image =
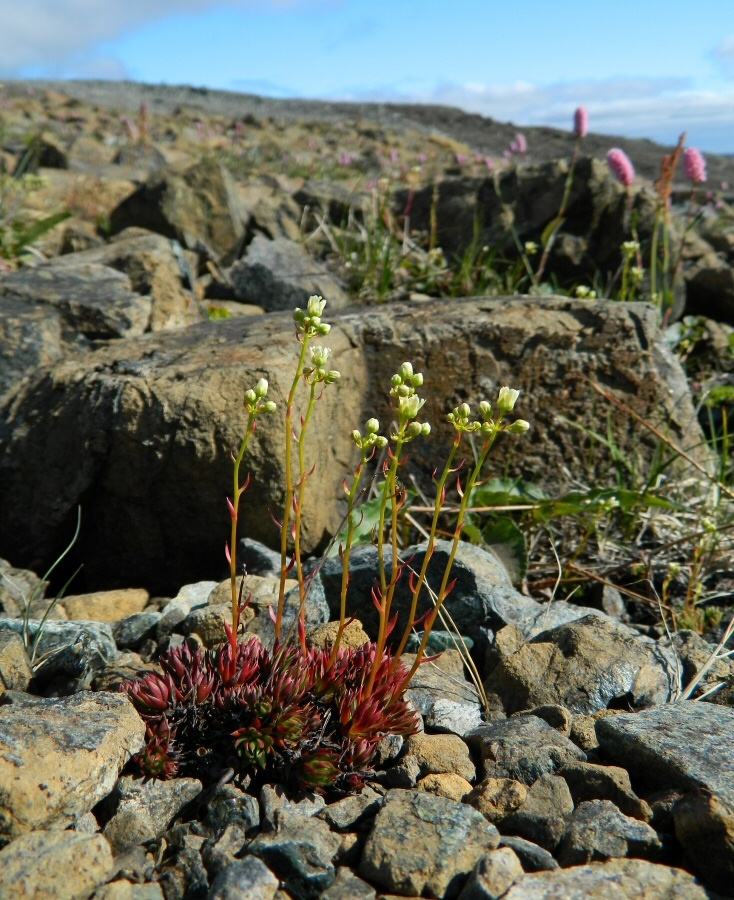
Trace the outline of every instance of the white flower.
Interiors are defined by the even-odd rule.
[[[512,411],[519,396],[519,390],[509,388],[508,386],[504,386],[499,390],[498,401],[499,411],[506,412]]]

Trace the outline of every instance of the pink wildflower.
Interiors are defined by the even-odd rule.
[[[687,148],[684,152],[684,167],[686,178],[693,183],[705,183],[707,179],[706,164],[703,155],[695,148]]]
[[[633,165],[622,149],[614,148],[607,152],[607,161],[611,170],[618,181],[626,187],[631,186],[635,176]]]
[[[585,137],[588,131],[588,113],[585,107],[579,107],[575,110],[574,117],[574,133],[577,139]]]
[[[527,150],[527,141],[523,133],[518,133],[515,138],[510,144],[510,148],[513,152],[521,154],[525,153]]]

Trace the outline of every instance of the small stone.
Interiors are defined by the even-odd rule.
[[[522,865],[516,853],[510,847],[500,847],[481,858],[470,875],[459,896],[459,900],[498,900],[515,883],[523,877],[524,873]]]
[[[220,871],[213,881],[206,900],[273,900],[279,885],[278,879],[262,861],[255,856],[249,855],[240,860],[236,860]]]
[[[308,900],[319,897],[323,891],[332,885],[335,879],[334,858],[341,848],[341,838],[330,830],[327,823],[315,817],[304,818],[300,813],[284,812],[278,819],[277,831],[258,834],[247,846],[247,852],[259,857],[271,869],[291,895]]]
[[[302,794],[297,797],[291,796],[282,785],[273,785],[265,784],[262,789],[259,797],[262,814],[262,828],[264,832],[277,830],[279,821],[282,816],[289,813],[297,814],[305,818],[315,817],[325,807],[326,803],[322,795],[311,793]]]
[[[121,618],[112,624],[112,633],[119,650],[138,650],[143,642],[155,636],[158,623],[161,617],[161,613],[153,610],[147,610]]]
[[[500,847],[509,847],[515,852],[520,860],[525,872],[534,872],[559,869],[559,865],[551,853],[531,841],[517,836],[503,835],[500,842]]]
[[[0,696],[7,690],[26,691],[30,683],[33,673],[27,657],[21,636],[11,631],[0,631]]]
[[[521,781],[528,786],[533,784],[541,775],[554,773],[566,763],[575,760],[585,760],[587,756],[568,739],[541,719],[527,715],[487,724],[473,730],[463,737],[470,746],[481,754],[484,777],[507,777]]]
[[[341,866],[336,871],[336,877],[334,882],[321,896],[321,900],[375,900],[376,891],[353,871],[349,868]]]
[[[522,807],[527,798],[528,788],[521,782],[508,778],[494,778],[490,777],[482,780],[463,800],[475,808],[490,822],[496,825],[500,823],[506,816]]]
[[[462,883],[481,856],[499,846],[498,831],[469,806],[422,792],[394,790],[388,793],[384,808],[378,813],[373,830],[366,842],[358,873],[370,882],[390,891],[411,896],[455,897],[459,893]]]
[[[549,704],[541,706],[535,707],[525,712],[517,713],[513,715],[532,715],[544,720],[552,727],[564,735],[570,735],[572,718],[571,713],[563,706],[556,704]]]
[[[307,629],[307,643],[311,646],[320,648],[331,647],[335,642],[339,626],[339,621],[333,621]],[[340,646],[346,648],[360,648],[370,640],[361,623],[354,619],[347,623],[341,637]]]
[[[384,783],[391,787],[396,788],[409,789],[414,787],[421,774],[421,766],[415,756],[407,755],[402,757],[399,763],[391,767],[384,772],[383,779]]]
[[[647,803],[636,795],[632,788],[628,772],[617,766],[604,766],[580,761],[566,764],[559,772],[568,785],[575,804],[590,800],[610,800],[624,814],[648,823],[652,817],[652,811]]]
[[[405,754],[414,756],[418,761],[421,775],[449,773],[458,775],[470,782],[476,778],[476,769],[472,761],[467,744],[458,735],[446,734],[433,735],[425,734],[416,734],[407,738],[405,745]]]
[[[349,796],[330,804],[318,813],[319,817],[325,820],[331,828],[339,832],[355,830],[361,828],[372,821],[384,802],[383,797],[367,785],[359,794]]]
[[[14,840],[0,851],[0,872],[3,876],[0,891],[4,900],[20,900],[26,898],[65,900],[81,900],[88,897],[112,875],[113,859],[110,846],[102,835],[90,835],[69,831],[31,831]]]
[[[626,816],[609,800],[594,800],[581,803],[573,813],[558,853],[558,859],[563,868],[611,858],[636,857],[654,860],[661,858],[662,845],[657,833],[647,824]]]
[[[511,813],[502,820],[503,833],[516,835],[532,841],[550,852],[555,852],[565,832],[568,821],[574,809],[573,802],[566,782],[561,777],[550,775],[543,775],[529,789],[525,803],[516,811]]]
[[[70,620],[88,620],[106,622],[114,622],[136,613],[141,613],[145,608],[149,600],[148,590],[131,588],[106,591],[94,592],[82,595],[73,595],[64,597],[62,603]]]
[[[110,793],[124,764],[144,745],[145,726],[127,697],[120,694],[92,693],[83,692],[60,699],[43,699],[8,691],[3,697],[13,701],[3,706],[0,724],[0,837],[13,838],[32,830],[68,827]]]
[[[646,900],[707,900],[709,894],[695,878],[684,870],[635,859],[616,859],[571,868],[527,874],[504,895],[503,900],[600,900],[642,898]]]
[[[471,783],[461,776],[453,773],[444,773],[442,774],[429,774],[419,780],[416,785],[417,789],[460,802],[465,798],[472,788]]]
[[[225,784],[215,790],[206,803],[205,824],[219,835],[227,828],[232,825],[236,825],[246,834],[260,825],[260,809],[256,798],[231,784]]]
[[[158,838],[170,825],[175,816],[202,791],[201,781],[191,778],[178,778],[167,781],[125,776],[118,780],[114,790],[106,803],[116,806],[114,814],[104,827],[104,833],[116,855],[140,843]]]
[[[734,769],[734,710],[701,701],[681,701],[642,711],[636,714],[622,714],[597,721],[596,729],[601,747],[610,761],[618,762],[631,774],[661,787],[679,787],[684,789],[707,788],[734,809],[734,783],[730,775]]]
[[[686,794],[672,807],[676,836],[685,850],[687,858],[703,883],[708,887],[727,896],[731,895],[734,878],[734,810],[720,798],[705,789]]]

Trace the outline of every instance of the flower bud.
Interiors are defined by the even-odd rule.
[[[339,380],[341,376],[339,370],[330,370],[325,373],[324,378],[324,382],[327,384],[331,384],[335,383]]]
[[[274,413],[277,407],[275,402],[271,400],[268,400],[260,404],[260,408],[263,413]]]
[[[375,439],[374,443],[377,448],[381,450],[387,446],[388,442],[387,438],[383,436],[379,435],[375,435]]]
[[[414,421],[409,424],[405,431],[404,436],[406,440],[410,440],[419,436],[423,433],[422,430],[423,426],[419,423]]]
[[[398,388],[403,383],[400,374],[396,374],[392,376],[391,383],[392,388]]]
[[[513,409],[519,395],[519,390],[509,388],[508,386],[504,386],[499,390],[498,401],[499,409],[503,412],[508,412]]]
[[[313,318],[321,316],[327,302],[319,295],[313,295],[309,297],[307,309],[307,314]]]
[[[351,436],[353,441],[357,447],[361,449],[362,445],[362,436],[359,430],[356,429],[351,432]]]
[[[487,420],[491,417],[492,413],[492,405],[487,401],[485,400],[480,402],[479,409],[480,409],[480,413],[485,420]]]
[[[415,373],[411,378],[411,383],[413,387],[417,388],[423,385],[424,378],[422,373]]]
[[[460,418],[464,418],[465,419],[469,417],[471,413],[470,405],[464,402],[457,407],[456,412]]]
[[[258,381],[254,389],[255,396],[258,398],[263,398],[267,395],[268,389],[268,382],[266,378],[262,378],[258,380]]]
[[[245,393],[245,404],[253,404],[257,401],[257,396],[254,390],[248,389]]]
[[[367,420],[365,427],[368,434],[375,434],[379,431],[380,425],[378,420],[374,417]]]
[[[313,345],[310,347],[311,359],[313,364],[318,367],[322,367],[326,366],[329,357],[331,353],[331,348]]]
[[[413,377],[413,368],[411,362],[404,362],[400,367],[398,374],[403,382]]]
[[[430,434],[431,428],[430,423],[426,422],[421,424],[421,433],[423,436],[427,436]]]
[[[531,425],[527,421],[522,419],[518,419],[513,422],[507,429],[507,431],[513,434],[522,434],[526,433],[529,429]]]

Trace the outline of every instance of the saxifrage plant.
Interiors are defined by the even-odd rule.
[[[407,496],[402,475],[408,443],[430,434],[430,425],[418,418],[425,401],[417,395],[424,379],[407,361],[391,379],[390,394],[396,429],[387,437],[379,434],[379,421],[368,419],[364,435],[357,429],[351,435],[361,456],[350,483],[345,481],[347,500],[346,532],[339,550],[343,565],[340,620],[334,642],[323,648],[309,646],[306,631],[306,605],[310,580],[302,564],[300,538],[305,485],[311,472],[306,455],[306,438],[314,407],[328,386],[339,382],[339,371],[328,369],[329,349],[311,342],[327,334],[330,326],[322,321],[325,300],[313,296],[306,310],[296,309],[294,316],[300,351],[296,371],[286,402],[285,504],[281,524],[281,582],[277,608],[270,611],[275,625],[275,643],[271,652],[253,635],[240,635],[241,616],[246,605],[236,556],[240,502],[249,482],[241,478],[240,467],[260,417],[275,411],[265,378],[244,395],[248,418],[244,438],[234,458],[233,497],[228,501],[232,531],[227,549],[231,578],[232,625],[225,623],[228,640],[212,651],[186,645],[172,648],[160,657],[162,671],[122,685],[147,725],[147,747],[135,758],[140,771],[152,777],[194,775],[212,781],[226,773],[251,783],[278,782],[315,791],[348,792],[359,788],[370,775],[379,742],[388,734],[408,736],[418,731],[418,718],[404,694],[425,655],[429,634],[453,586],[450,577],[470,497],[497,436],[503,432],[522,434],[530,427],[526,421],[504,422],[520,392],[504,386],[499,392],[495,415],[489,402],[480,403],[480,418],[472,420],[470,406],[464,402],[447,416],[457,432],[441,475],[436,480],[436,502],[424,564],[411,578],[412,600],[401,639],[390,642],[399,617],[392,610],[396,587],[408,563],[400,557],[397,516]],[[346,624],[350,550],[360,518],[358,504],[364,472],[378,450],[386,450],[376,539],[380,569],[372,595],[379,614],[378,639],[357,648],[341,646]],[[460,502],[449,558],[438,591],[430,592],[434,606],[421,616],[417,612],[450,480],[464,464],[456,460],[465,435],[476,437],[475,462],[463,481],[456,481]],[[298,612],[291,626],[286,628],[286,577],[293,572],[298,580]],[[409,669],[401,659],[412,631],[424,629],[420,647]],[[296,398],[301,384],[309,388],[305,408],[296,416]]]

